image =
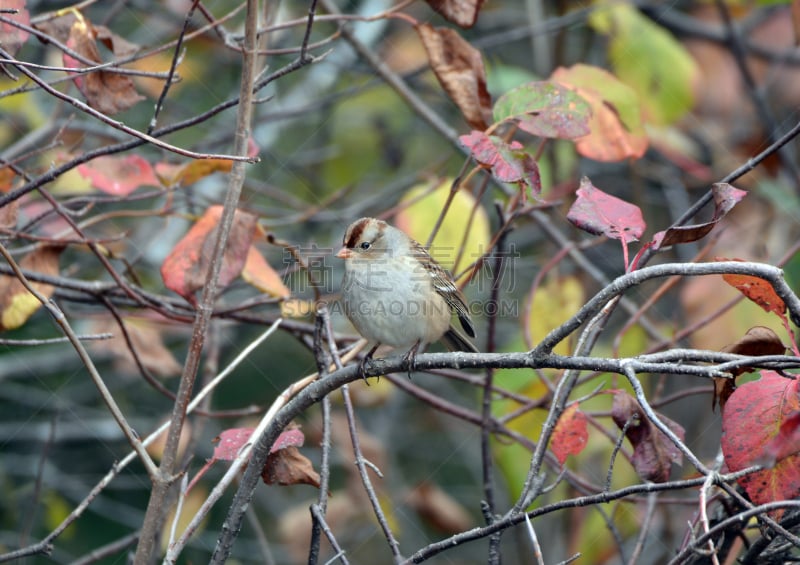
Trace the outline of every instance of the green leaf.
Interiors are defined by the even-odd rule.
[[[496,122],[512,119],[518,122],[520,128],[533,134],[542,137],[571,139],[589,134],[589,120],[591,116],[591,110],[588,103],[576,92],[557,83],[546,81],[538,81],[522,85],[508,92],[497,101],[493,109],[493,117]]]
[[[609,55],[616,74],[621,80],[629,85],[639,94],[647,120],[657,125],[667,125],[681,118],[694,104],[694,87],[699,77],[699,70],[695,61],[680,43],[664,29],[654,23],[629,4],[614,4],[598,8],[589,18],[590,25],[597,31],[610,36]]]

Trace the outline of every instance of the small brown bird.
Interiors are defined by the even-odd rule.
[[[361,335],[369,341],[372,347],[362,363],[369,359],[381,344],[408,350],[405,357],[411,366],[417,351],[440,339],[452,351],[478,352],[475,346],[451,325],[451,318],[454,311],[465,333],[475,338],[475,332],[464,297],[454,283],[450,274],[430,256],[423,246],[395,227],[375,218],[360,218],[347,228],[343,241],[343,247],[336,256],[345,260],[345,271],[342,294],[345,313]]]

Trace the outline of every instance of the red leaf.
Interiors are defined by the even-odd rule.
[[[607,236],[614,239],[619,239],[627,242],[636,241],[642,234],[646,226],[640,208],[606,193],[595,187],[587,177],[583,177],[577,193],[578,198],[571,207],[567,216],[568,220],[578,227],[590,233]]]
[[[523,150],[523,146],[519,142],[515,141],[508,143],[496,136],[489,136],[480,131],[474,130],[469,134],[459,137],[461,144],[470,149],[473,157],[479,163],[490,167],[494,177],[501,182],[529,184],[537,195],[541,189],[541,184],[538,166],[532,156]]]
[[[206,275],[216,236],[217,227],[222,214],[222,206],[211,206],[174,248],[162,265],[161,273],[166,287],[181,295],[190,302],[194,302],[194,292],[205,284]],[[257,216],[237,210],[235,214],[224,255],[218,283],[221,288],[225,287],[242,272],[256,230]]]
[[[232,461],[238,454],[244,445],[248,443],[255,428],[233,428],[222,431],[215,441],[218,443],[214,449],[213,459],[219,460]]]
[[[587,419],[584,413],[580,411],[577,403],[574,403],[567,407],[560,417],[553,432],[551,440],[551,449],[559,462],[563,465],[569,455],[577,455],[584,449],[588,442],[588,434]]]
[[[655,234],[653,240],[656,249],[676,244],[696,241],[707,235],[722,218],[740,201],[747,195],[746,191],[740,190],[727,183],[716,183],[711,187],[715,205],[714,215],[711,221],[694,225],[673,227]]]
[[[723,278],[725,282],[737,289],[749,299],[757,304],[767,312],[772,312],[782,317],[786,311],[786,306],[782,299],[776,294],[772,286],[766,281],[760,278],[754,276],[734,274],[724,274]],[[728,259],[716,257],[716,261],[742,261],[738,259]]]
[[[238,454],[243,446],[248,443],[255,428],[232,428],[222,431],[215,441],[217,444],[214,450],[213,458],[219,460],[233,460]],[[304,435],[299,428],[292,428],[284,431],[280,434],[271,448],[270,454],[288,447],[301,447],[304,443]]]
[[[742,477],[738,481],[756,505],[800,496],[800,439],[797,432],[800,401],[798,394],[798,380],[785,378],[773,371],[762,370],[760,380],[743,384],[731,395],[723,410],[721,446],[728,468],[734,472],[756,464],[769,465],[774,467]]]
[[[619,428],[623,429],[627,422],[626,436],[633,446],[634,450],[632,461],[637,474],[643,479],[655,482],[663,482],[668,481],[672,462],[680,464],[682,460],[682,453],[672,441],[649,421],[636,400],[624,391],[615,391],[612,409],[612,418]],[[683,428],[677,423],[658,413],[659,419],[682,440],[686,436]]]
[[[90,181],[94,187],[108,194],[126,196],[141,186],[161,186],[150,163],[140,156],[134,155],[129,155],[124,157],[106,156],[101,156],[77,167],[78,172]]]

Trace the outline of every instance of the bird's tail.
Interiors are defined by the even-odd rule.
[[[459,351],[477,353],[479,352],[475,345],[455,329],[451,326],[442,337],[441,340],[450,351]]]

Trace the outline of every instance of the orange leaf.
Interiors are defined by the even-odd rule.
[[[587,420],[585,414],[580,411],[577,403],[573,403],[565,409],[559,418],[552,435],[551,440],[551,449],[559,462],[563,465],[569,455],[577,455],[585,448],[588,442],[588,435]]]
[[[261,291],[275,297],[286,299],[291,295],[291,291],[285,286],[281,278],[278,274],[267,262],[255,246],[251,246],[248,253],[242,273],[242,277],[245,281]]]
[[[161,273],[166,287],[186,298],[189,302],[194,303],[194,292],[204,285],[216,237],[218,224],[222,214],[223,207],[216,205],[208,208],[204,214],[174,248],[162,265]],[[236,210],[234,219],[223,256],[223,262],[219,276],[219,288],[225,287],[241,273],[255,234],[257,219],[255,215]]]
[[[737,289],[749,299],[757,304],[767,312],[772,312],[782,317],[786,311],[786,306],[782,299],[778,297],[771,285],[766,281],[760,278],[748,275],[730,274],[724,274],[723,278],[725,282]],[[742,261],[738,259],[727,259],[716,257],[716,261],[725,261],[729,260]]]
[[[590,104],[592,111],[589,126],[591,133],[576,140],[576,147],[579,153],[587,157],[601,161],[616,161],[628,158],[639,158],[644,154],[648,146],[648,138],[641,121],[641,114],[636,93],[610,73],[600,68],[587,65],[575,65],[569,68],[559,68],[553,73],[551,78],[565,86],[572,88]]]

